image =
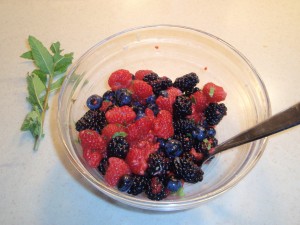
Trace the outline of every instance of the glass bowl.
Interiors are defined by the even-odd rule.
[[[150,69],[162,76],[168,76],[174,81],[176,77],[192,72],[197,73],[200,79],[199,87],[210,81],[222,86],[227,92],[225,103],[229,111],[217,128],[217,139],[221,142],[269,117],[270,113],[270,103],[266,89],[257,72],[251,64],[242,54],[229,44],[217,37],[205,32],[187,27],[168,25],[156,25],[136,28],[123,31],[107,38],[100,42],[90,49],[71,67],[65,80],[59,96],[58,123],[60,134],[66,147],[66,152],[74,166],[95,188],[114,199],[126,204],[139,208],[162,211],[180,210],[195,207],[223,193],[238,183],[256,164],[263,152],[266,144],[266,138],[227,151],[216,156],[210,163],[203,166],[204,176],[203,181],[196,184],[184,184],[184,196],[171,195],[160,201],[152,201],[143,195],[133,196],[119,191],[115,188],[107,186],[102,176],[97,170],[88,166],[82,156],[82,149],[78,141],[78,133],[75,129],[75,123],[87,110],[85,103],[87,98],[93,94],[101,95],[109,88],[107,82],[109,75],[114,71],[121,68],[134,72],[141,69]]]

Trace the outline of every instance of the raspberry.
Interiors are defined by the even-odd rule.
[[[194,73],[190,73],[178,78],[177,77],[173,85],[175,87],[179,88],[182,92],[186,92],[187,91],[191,92],[195,86],[199,83],[199,79],[197,75]]]
[[[134,94],[140,99],[145,99],[152,95],[153,94],[152,87],[144,81],[139,80],[135,80],[133,83],[132,89]]]
[[[145,110],[145,114],[148,119],[153,123],[154,117],[155,119],[154,113],[150,108],[146,108]]]
[[[94,110],[89,110],[89,111],[85,113],[83,117],[78,120],[75,125],[77,131],[80,131],[88,129],[94,130],[100,133],[103,128],[106,124],[107,122],[105,116],[105,115],[102,111]]]
[[[138,80],[143,80],[143,79],[146,75],[155,74],[152,70],[138,70],[135,74],[135,78]]]
[[[130,170],[129,167],[126,162],[122,159],[116,157],[112,157],[108,159],[109,164],[104,177],[105,179],[105,180],[109,186],[116,186],[119,180],[122,176],[126,174],[130,174]]]
[[[201,122],[203,118],[203,114],[202,112],[198,112],[196,109],[196,108],[195,104],[192,104],[192,111],[191,115],[189,115],[185,118],[193,120],[196,123],[201,123]]]
[[[152,128],[153,125],[151,121],[148,117],[144,117],[127,126],[126,132],[128,134],[126,138],[129,142],[132,142],[137,141],[142,139],[149,133]]]
[[[182,93],[180,89],[173,87],[169,87],[167,90],[167,92],[170,98],[174,99],[178,96],[183,94]]]
[[[99,166],[100,162],[104,156],[103,155],[101,152],[94,149],[86,148],[87,149],[83,149],[83,156],[86,161],[90,167],[95,168],[97,168]]]
[[[158,113],[157,117],[154,121],[154,133],[157,137],[161,138],[166,139],[174,135],[174,130],[172,122],[172,115],[169,111],[163,110],[162,110]]]
[[[132,172],[133,173],[137,175],[144,175],[145,171],[147,168],[147,164],[145,156],[145,150],[141,148],[133,147],[131,147],[126,157],[126,161],[129,167]]]
[[[181,95],[182,93],[179,89],[172,87],[171,87],[167,89],[168,97],[159,96],[156,100],[156,104],[157,104],[160,110],[166,110],[172,113],[173,111],[173,105],[176,99],[176,97]]]
[[[121,107],[115,107],[111,109],[106,112],[105,116],[108,122],[109,123],[125,124],[124,125],[131,123],[135,119],[136,115],[132,108],[128,106],[123,106]]]
[[[107,141],[110,141],[114,134],[118,132],[125,132],[125,130],[124,126],[123,126],[119,124],[109,124],[107,125],[103,128],[102,133],[103,138]]]
[[[227,114],[227,107],[222,102],[221,104],[215,103],[210,103],[208,107],[206,108],[204,113],[205,117],[205,119],[208,125],[213,126],[217,125],[221,120],[222,120],[223,116]]]
[[[106,149],[106,144],[104,140],[96,131],[92,130],[84,130],[79,132],[79,138],[82,148],[85,149],[96,150],[94,151],[104,152]]]
[[[194,104],[195,104],[195,108],[197,112],[203,112],[204,110],[208,105],[208,100],[206,96],[203,92],[199,91],[196,92],[191,95],[191,99]]]
[[[111,88],[114,91],[123,88],[128,88],[131,84],[132,80],[132,76],[130,72],[127,70],[121,69],[116,71],[111,74],[108,80],[108,83]]]
[[[206,84],[205,84],[203,88],[203,92],[206,97],[208,102],[213,103],[219,102],[225,100],[227,94],[222,87],[219,86],[211,82]]]
[[[102,102],[102,105],[99,110],[103,112],[106,112],[109,107],[112,106],[113,103],[110,101],[105,100],[105,101]]]

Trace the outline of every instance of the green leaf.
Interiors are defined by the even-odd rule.
[[[57,53],[55,53],[53,58],[54,60],[54,67],[55,75],[57,75],[66,72],[67,68],[72,64],[73,57],[73,53],[69,53],[64,55],[63,56]]]
[[[34,74],[32,74],[27,76],[27,82],[29,95],[28,100],[33,106],[36,105],[41,110],[39,111],[43,111],[43,101],[41,101],[41,95],[44,91],[45,93],[46,88],[44,84],[38,76]]]
[[[50,50],[55,54],[58,53],[59,54],[63,51],[61,50],[60,49],[60,42],[56,42],[54,43],[50,46]]]
[[[30,131],[33,137],[40,137],[42,134],[42,130],[41,115],[37,107],[33,107],[32,111],[27,114],[25,118],[21,127],[21,131]]]
[[[50,91],[52,92],[57,90],[61,88],[59,87],[61,87],[63,82],[65,78],[65,76],[63,76],[61,77],[55,81],[55,82],[51,84]]]
[[[46,74],[40,70],[37,69],[35,70],[31,73],[37,75],[44,84],[46,87],[47,81],[47,74]]]
[[[24,53],[19,57],[23,58],[33,60],[33,58],[32,51],[29,51]]]
[[[28,39],[30,47],[31,47],[33,58],[38,68],[43,72],[47,74],[53,75],[54,69],[53,59],[49,52],[44,46],[41,42],[34,37],[33,36],[29,36],[29,39]]]
[[[178,191],[176,192],[178,196],[182,197],[185,196],[184,189],[183,187],[180,187]]]
[[[209,94],[210,97],[213,97],[215,90],[215,88],[214,87],[210,87]]]
[[[125,132],[116,132],[113,136],[112,138],[114,138],[118,136],[122,137],[126,137],[127,135],[127,133]]]

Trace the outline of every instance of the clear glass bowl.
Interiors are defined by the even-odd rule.
[[[191,72],[197,73],[200,79],[199,87],[210,81],[222,86],[228,94],[225,103],[228,108],[228,114],[217,127],[217,139],[221,142],[269,117],[270,113],[270,105],[266,89],[262,81],[252,65],[240,52],[221,39],[205,32],[187,27],[168,25],[157,25],[126,30],[111,36],[98,43],[84,54],[70,69],[59,96],[58,122],[61,137],[66,147],[66,152],[74,166],[95,188],[116,200],[135,207],[153,210],[163,211],[180,210],[195,207],[208,200],[213,198],[226,191],[238,183],[255,165],[263,152],[266,144],[266,138],[233,149],[218,155],[208,164],[203,166],[204,173],[204,180],[196,184],[185,184],[183,197],[172,195],[161,201],[154,201],[147,199],[144,195],[134,196],[119,192],[116,188],[108,187],[98,171],[87,166],[82,156],[82,149],[78,141],[75,123],[87,110],[85,103],[87,98],[92,94],[103,94],[108,88],[107,81],[110,74],[114,71],[121,68],[134,72],[140,69],[150,69],[161,75],[167,76],[175,80],[175,78]]]

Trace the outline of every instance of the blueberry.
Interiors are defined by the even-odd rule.
[[[103,99],[98,95],[94,95],[90,96],[87,100],[86,103],[89,109],[93,110],[98,109],[101,107]]]
[[[196,139],[200,141],[203,141],[206,137],[206,135],[205,128],[201,126],[199,126],[193,131],[192,132],[192,136],[195,140]]]
[[[103,100],[111,101],[114,105],[115,103],[115,92],[113,91],[106,91],[103,95]]]
[[[131,93],[126,89],[120,89],[116,91],[116,101],[119,106],[130,105],[132,100]]]
[[[172,158],[173,158],[177,157],[181,155],[183,151],[182,145],[180,141],[173,139],[171,139],[167,141],[165,145],[165,151],[168,156]]]
[[[136,116],[135,120],[137,120],[141,118],[145,117],[145,113],[141,111],[137,111],[139,112],[136,114]]]
[[[132,107],[136,114],[141,113],[143,113],[145,110],[145,105],[144,107],[141,103],[137,102],[132,102]]]
[[[164,97],[168,97],[168,92],[165,90],[163,90],[159,92],[159,96],[160,95]]]
[[[129,190],[133,183],[133,177],[130,175],[123,175],[118,182],[117,187],[119,191],[123,192],[127,192]]]
[[[176,179],[173,177],[171,178],[170,179],[167,184],[167,189],[171,191],[172,192],[177,192],[182,186],[182,185],[181,181]]]
[[[166,143],[166,140],[161,138],[157,138],[157,142],[159,142],[161,148],[164,148]]]
[[[149,96],[146,100],[146,103],[149,104],[155,103],[156,97],[155,95],[153,95]]]
[[[216,130],[212,127],[210,127],[206,129],[206,135],[209,137],[214,137],[216,134]]]
[[[151,104],[150,105],[149,103],[148,108],[152,110],[155,116],[159,113],[159,109],[157,105],[154,103]]]

